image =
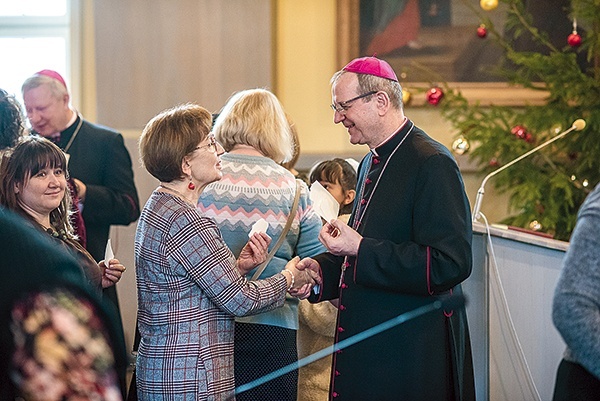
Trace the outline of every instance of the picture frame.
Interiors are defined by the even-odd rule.
[[[421,106],[427,104],[424,92],[435,82],[449,86],[460,91],[470,103],[478,103],[482,105],[519,106],[543,104],[547,95],[545,91],[531,89],[514,86],[495,78],[489,79],[484,76],[479,76],[477,81],[469,80],[474,74],[494,67],[494,56],[487,55],[490,65],[478,64],[482,61],[477,59],[493,46],[492,39],[477,37],[478,20],[474,14],[470,17],[463,0],[440,0],[455,8],[452,17],[461,20],[460,24],[452,25],[447,15],[446,21],[434,26],[421,26],[420,30],[423,40],[422,47],[412,49],[406,46],[380,55],[365,45],[370,34],[365,33],[365,22],[360,19],[367,14],[374,20],[373,13],[369,14],[368,7],[372,7],[378,2],[369,0],[361,4],[361,0],[336,0],[337,22],[337,63],[340,68],[353,58],[374,55],[388,61],[396,72],[402,85],[413,93],[423,93],[423,95],[412,96],[409,106]],[[426,3],[432,4],[437,1],[412,0],[421,8]],[[454,74],[449,70],[448,65],[464,69],[460,73]],[[503,17],[503,10],[497,10],[499,19]],[[469,60],[463,60],[465,52],[469,56]],[[478,4],[480,0],[469,0]],[[436,71],[444,68],[444,72]]]

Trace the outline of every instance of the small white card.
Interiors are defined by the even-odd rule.
[[[114,259],[114,255],[113,250],[111,245],[111,241],[112,240],[108,239],[106,247],[104,259],[105,263],[105,266],[108,267],[109,265],[109,261],[112,259]]]
[[[268,223],[265,219],[261,218],[256,222],[254,223],[250,232],[248,235],[250,237],[255,233],[266,233],[266,232],[268,228]]]
[[[313,209],[327,222],[337,218],[339,213],[339,203],[317,180],[310,186],[310,197]]]

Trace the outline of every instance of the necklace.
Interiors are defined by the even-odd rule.
[[[378,186],[380,180],[384,173],[389,162],[414,128],[414,122],[412,125],[398,144],[387,158],[385,163],[375,182],[373,189],[363,208],[360,208],[360,203],[358,203],[358,208],[354,213],[354,218],[352,222],[349,222],[354,230],[358,230],[367,208],[374,193]],[[361,199],[365,190],[366,180],[370,167],[365,164],[363,172],[360,178],[360,187],[355,199]],[[339,283],[339,287],[342,288],[346,269],[350,266],[349,257],[346,256],[342,265]],[[367,156],[370,160],[372,157],[372,151]]]
[[[73,134],[64,149],[64,152],[67,153],[71,146],[73,142],[80,130],[83,122],[83,120],[82,116],[78,114],[79,122]]]
[[[61,240],[65,241],[67,240],[67,236],[65,231],[66,230],[62,229],[59,231],[57,231],[53,228],[46,228],[44,227],[46,232],[51,236],[55,238],[61,239]]]
[[[195,206],[194,202],[192,201],[179,191],[175,189],[170,187],[163,184],[159,184],[159,188],[160,187],[169,191],[177,195],[185,201],[190,204],[194,206]]]
[[[365,203],[364,207],[360,208],[356,211],[355,217],[352,223],[352,227],[357,230],[361,223],[363,217],[377,188],[381,178],[385,171],[387,166],[394,155],[412,131],[414,127],[414,122],[402,139],[387,158],[385,163],[374,184],[373,190],[371,192],[368,199]],[[355,199],[361,199],[364,192],[365,191],[366,179],[365,179],[368,173],[369,166],[365,166],[365,172],[364,176],[362,180],[360,190]]]

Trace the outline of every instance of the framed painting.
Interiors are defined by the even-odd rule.
[[[488,104],[516,106],[543,103],[546,92],[512,86],[502,80],[494,71],[501,61],[503,51],[492,39],[479,37],[477,32],[480,22],[470,6],[479,7],[479,0],[337,0],[338,63],[340,67],[353,58],[374,55],[387,61],[397,73],[403,86],[410,88],[429,88],[431,82],[442,82],[460,90],[469,101]],[[496,28],[504,26],[505,11],[501,5],[490,14]],[[547,15],[548,7],[545,3],[558,3],[550,0],[537,0],[531,3],[539,6],[543,21],[555,21]],[[410,105],[417,106],[425,103],[424,99],[413,99]],[[567,18],[562,11],[557,13],[557,18]],[[558,40],[565,40],[569,32],[561,37],[557,35]],[[532,43],[523,43],[522,51]],[[563,27],[572,29],[567,22]]]

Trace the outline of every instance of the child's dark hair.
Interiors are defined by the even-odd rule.
[[[309,179],[311,184],[318,180],[334,183],[339,183],[342,187],[344,191],[354,190],[357,183],[357,174],[353,167],[346,160],[339,158],[332,159],[321,162],[312,169]],[[343,206],[340,210],[340,214],[349,214],[352,210],[352,203]]]
[[[2,89],[0,89],[0,150],[14,146],[23,133],[23,120],[21,108],[19,104],[15,98]]]

